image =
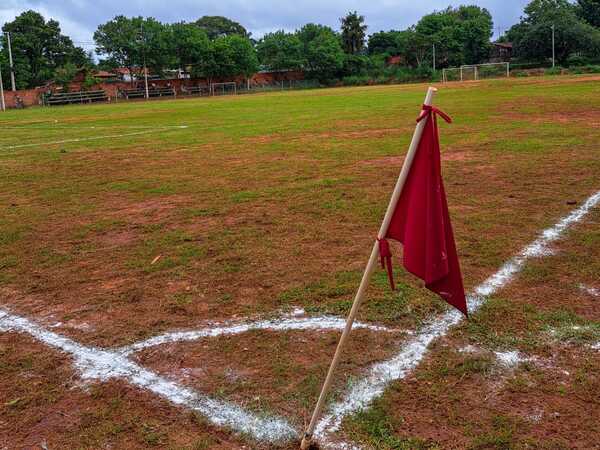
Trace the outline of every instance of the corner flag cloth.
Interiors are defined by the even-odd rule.
[[[424,105],[417,122],[427,118],[421,138],[409,173],[393,214],[386,236],[378,241],[382,267],[386,266],[392,289],[394,285],[390,247],[386,238],[397,240],[404,245],[403,258],[403,265],[410,272],[423,280],[427,288],[441,296],[444,300],[467,315],[467,307],[458,258],[455,245],[441,173],[440,150],[436,116],[440,115],[448,124],[452,120],[443,112],[432,106]]]

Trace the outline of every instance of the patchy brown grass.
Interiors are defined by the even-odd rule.
[[[0,160],[0,282],[2,305],[38,321],[84,343],[102,346],[124,345],[168,330],[190,328],[201,322],[270,313],[299,305],[311,312],[346,313],[397,175],[425,89],[420,85],[328,90],[222,99],[181,102],[144,103],[15,112],[2,116],[0,124],[34,124],[51,114],[62,124],[103,126],[189,124],[190,128],[160,134],[32,148],[4,153]],[[454,84],[441,87],[436,103],[455,119],[452,125],[440,124],[445,182],[466,285],[473,287],[536,235],[598,188],[600,130],[596,125],[598,93],[594,76]],[[332,333],[314,336],[292,334],[288,336],[251,335],[203,344],[175,346],[172,353],[147,359],[163,372],[172,373],[173,367],[200,366],[203,358],[209,373],[187,380],[210,391],[221,389],[243,402],[251,402],[251,388],[259,391],[264,406],[302,416],[315,393],[335,339]],[[500,403],[478,408],[477,399],[491,388],[484,373],[449,377],[457,392],[471,391],[465,400],[446,399],[418,380],[408,389],[395,387],[393,401],[412,424],[408,434],[452,445],[470,445],[486,433],[510,433],[513,444],[528,436],[541,439],[532,426],[518,433],[519,423],[493,418],[507,408],[517,407],[517,399],[502,393]],[[593,300],[567,290],[570,273],[581,275],[588,284],[598,287],[592,271],[581,270],[577,257],[590,252],[590,244],[574,245],[569,261],[547,258],[539,261],[541,278],[528,272],[502,295],[506,301],[520,301],[544,312],[566,305],[585,320],[596,320],[598,312]],[[400,291],[391,295],[380,272],[360,317],[401,328],[414,327],[443,307],[396,264]],[[168,423],[159,447],[179,444],[177,427],[196,427],[180,411],[164,406],[153,424]],[[345,368],[347,374],[358,374],[368,362],[388,354],[389,344],[369,335],[357,348],[378,348],[383,353],[351,352]],[[254,346],[260,349],[257,357],[229,363],[248,383],[233,387],[220,373],[228,360]],[[1,146],[45,139],[43,130],[5,132]],[[436,351],[423,373],[440,365],[461,366],[463,355]],[[99,407],[82,391],[68,404],[75,415]],[[208,448],[239,444],[221,431],[199,427],[215,439]],[[129,398],[127,407],[141,414],[152,400],[138,393]],[[129,427],[116,442],[123,447],[144,447]],[[279,371],[268,358],[273,344],[291,365]],[[505,340],[548,358],[549,350],[539,343]],[[106,402],[127,388],[117,381],[101,388]],[[313,366],[293,351],[303,342],[317,357]],[[454,424],[455,415],[465,409],[476,425]],[[70,448],[66,431],[55,431],[56,447]],[[418,413],[418,405],[441,402],[440,412]],[[541,322],[531,328],[521,312],[509,317],[533,333]],[[568,371],[583,370],[585,358],[576,353]],[[36,349],[36,359],[55,361],[28,341],[18,345]],[[6,445],[25,445],[25,430]],[[11,415],[4,425],[16,430],[20,420]],[[535,401],[559,401],[541,391]],[[502,314],[487,334],[504,326]],[[61,409],[49,404],[43,413],[50,416]],[[578,399],[563,411],[575,414]],[[357,437],[367,439],[364,430],[356,428]],[[68,375],[57,368],[57,380]],[[41,393],[53,389],[43,383]],[[279,387],[268,392],[269,382]]]

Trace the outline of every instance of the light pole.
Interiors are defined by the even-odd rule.
[[[0,69],[0,109],[3,111],[5,111],[5,104],[4,93],[2,77],[1,68]]]
[[[147,101],[149,98],[148,80],[146,64],[145,45],[145,39],[143,33],[143,22],[141,22],[140,25],[140,38],[142,41],[143,64],[144,77],[145,85],[145,97]]]
[[[10,32],[6,32],[7,42],[8,46],[9,60],[9,65],[11,81],[11,85],[12,91],[16,91],[15,82],[14,70],[12,54],[12,49],[11,45]]]
[[[432,46],[432,50],[433,56],[432,61],[433,71],[435,74],[436,68],[436,60],[435,47],[435,43],[433,43]]]
[[[552,36],[552,67],[555,68],[555,28],[554,23],[552,26],[551,24]]]

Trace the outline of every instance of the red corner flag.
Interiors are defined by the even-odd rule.
[[[427,118],[415,156],[399,199],[396,205],[386,236],[378,241],[382,265],[386,265],[392,289],[394,285],[389,245],[385,238],[395,239],[404,244],[403,263],[407,270],[425,281],[425,286],[442,297],[447,302],[467,315],[467,309],[461,273],[453,235],[441,173],[440,150],[436,117],[440,114],[449,124],[452,120],[443,112],[432,106],[423,105],[423,110],[416,122]]]

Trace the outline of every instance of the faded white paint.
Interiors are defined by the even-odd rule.
[[[0,308],[0,331],[13,331],[27,334],[47,345],[60,350],[73,357],[75,366],[84,380],[96,380],[103,381],[113,378],[125,379],[134,386],[148,390],[178,406],[183,406],[199,412],[213,424],[219,426],[225,426],[237,431],[249,434],[259,441],[277,442],[297,437],[297,433],[288,422],[281,418],[253,414],[232,403],[212,398],[180,385],[136,364],[120,353],[82,345],[68,338],[47,330],[28,319],[12,314]]]
[[[68,338],[47,330],[27,319],[0,309],[0,331],[14,331],[28,334],[47,345],[63,351],[73,357],[75,365],[84,379],[104,380],[117,377],[126,380],[135,386],[149,390],[177,405],[181,405],[200,412],[212,423],[250,434],[257,440],[275,442],[297,437],[298,433],[282,418],[257,416],[231,403],[214,399],[182,386],[138,365],[126,357],[124,353],[159,344],[211,336],[210,328],[188,332],[171,333],[151,339],[117,351],[105,350],[81,345]],[[382,394],[389,383],[404,377],[419,364],[425,355],[431,342],[447,333],[450,328],[462,321],[462,316],[453,309],[414,333],[392,359],[375,364],[368,372],[366,377],[353,384],[341,401],[334,403],[327,414],[319,423],[315,435],[326,448],[357,448],[352,444],[337,442],[331,439],[331,434],[338,429],[344,417],[368,406],[373,399]],[[507,284],[518,273],[529,258],[542,256],[548,253],[548,246],[559,238],[572,225],[580,221],[595,206],[600,202],[600,190],[581,206],[559,221],[555,226],[543,231],[538,238],[505,264],[494,274],[477,287],[468,297],[469,310],[472,314],[483,304],[484,300]],[[232,334],[257,329],[287,330],[292,329],[339,329],[342,320],[334,317],[298,319],[303,312],[297,311],[289,317],[270,321],[260,321],[222,327],[214,335]],[[380,331],[385,329],[371,325],[359,324]]]
[[[123,354],[128,354],[142,350],[149,347],[171,343],[196,340],[206,338],[211,338],[226,335],[234,335],[256,330],[284,331],[325,330],[342,330],[345,325],[345,320],[341,318],[330,316],[304,317],[300,319],[299,315],[304,313],[302,309],[297,309],[292,312],[292,317],[287,317],[270,320],[259,320],[250,322],[236,323],[211,324],[200,329],[187,331],[172,332],[150,338],[146,340],[121,348],[119,352]],[[353,329],[367,329],[373,331],[394,331],[382,326],[372,325],[360,322],[355,322]]]
[[[167,131],[178,129],[184,129],[189,127],[182,125],[181,126],[169,127],[157,127],[150,129],[146,129],[142,131],[133,132],[117,134],[106,135],[66,139],[55,141],[32,143],[13,145],[7,146],[0,148],[0,151],[40,146],[65,144],[83,142],[87,141],[100,140],[124,137],[134,136]]]
[[[583,284],[579,284],[579,289],[586,294],[591,296],[594,297],[600,297],[600,289]]]
[[[426,325],[402,346],[397,354],[389,360],[377,363],[370,369],[365,378],[352,385],[344,397],[332,405],[328,413],[321,419],[315,431],[316,439],[326,443],[330,435],[338,430],[344,417],[368,406],[374,399],[382,394],[389,383],[403,378],[418,365],[425,355],[430,344],[436,339],[447,334],[448,330],[462,320],[462,315],[453,309]],[[597,191],[581,205],[553,226],[543,231],[532,243],[528,245],[518,254],[505,263],[499,270],[475,288],[472,294],[468,295],[468,305],[470,313],[474,313],[483,303],[485,299],[495,293],[512,280],[514,276],[520,272],[528,259],[543,256],[549,252],[549,245],[559,239],[569,227],[583,219],[600,201],[600,191]]]

